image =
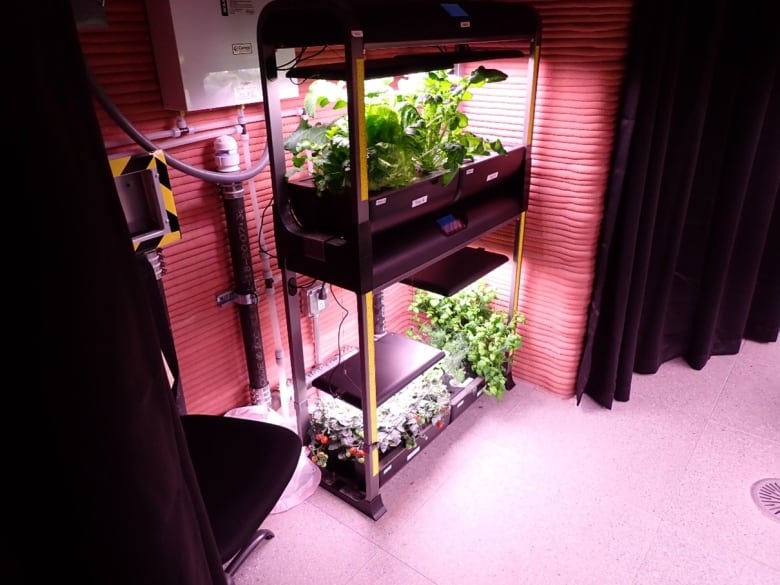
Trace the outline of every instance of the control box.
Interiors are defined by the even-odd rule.
[[[260,58],[257,40],[257,24],[260,12],[269,0],[146,0],[146,8],[164,108],[181,112],[187,112],[259,103],[263,99],[259,65]],[[281,98],[299,96],[298,86],[281,73],[274,83],[279,83]],[[295,49],[279,49],[277,53],[277,65],[282,68],[294,62]]]
[[[313,317],[318,315],[328,307],[329,299],[325,287],[321,286],[306,290],[306,294],[301,296],[302,302],[302,310],[304,315]]]
[[[145,252],[150,249],[159,248],[181,239],[181,232],[164,152],[159,150],[109,160],[116,188],[129,230],[135,251]]]

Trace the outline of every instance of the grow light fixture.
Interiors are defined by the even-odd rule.
[[[402,283],[445,296],[450,296],[488,274],[509,260],[507,256],[482,249],[467,246],[431,265],[402,280]]]
[[[276,48],[347,47],[353,39],[360,38],[362,47],[365,51],[365,78],[389,77],[423,71],[447,69],[459,63],[524,57],[525,53],[513,45],[522,39],[535,39],[539,28],[538,16],[532,7],[523,4],[507,2],[481,2],[470,0],[454,3],[424,2],[413,0],[299,0],[295,2],[271,2],[262,10],[258,23],[258,42]],[[303,79],[348,79],[345,62],[307,64],[297,63],[285,73],[288,78]],[[388,49],[402,49],[404,54],[390,57],[376,53]],[[266,64],[269,77],[275,78],[274,62]]]
[[[408,55],[400,55],[388,58],[366,59],[365,74],[367,79],[390,77],[423,71],[434,70],[446,70],[459,63],[479,62],[489,60],[520,58],[525,56],[523,51],[510,49],[496,50],[474,49],[464,47],[453,51]],[[337,63],[303,67],[293,67],[286,72],[287,78],[308,79],[340,80],[345,78],[346,72],[344,63]]]
[[[388,333],[375,342],[376,360],[377,406],[385,401],[445,356],[442,350],[397,333]],[[358,408],[362,406],[362,380],[360,372],[361,363],[359,354],[355,354],[313,380],[312,385]]]

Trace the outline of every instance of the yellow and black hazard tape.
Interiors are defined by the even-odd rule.
[[[159,194],[165,214],[162,228],[146,234],[138,234],[133,237],[133,244],[136,251],[142,252],[165,246],[181,239],[181,231],[170,181],[167,162],[163,150],[159,150],[109,160],[113,175],[116,178],[147,170],[155,171]]]

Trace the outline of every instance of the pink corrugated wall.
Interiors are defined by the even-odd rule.
[[[622,82],[630,16],[631,2],[616,0],[583,2],[546,0],[535,2],[543,22],[543,42],[534,130],[533,167],[530,204],[527,216],[521,286],[521,309],[527,317],[524,333],[524,344],[516,365],[517,375],[551,391],[566,395],[572,395],[583,341],[594,270],[595,256]]]
[[[621,83],[631,4],[630,0],[595,0],[588,2],[541,0],[533,3],[541,13],[544,30],[534,133],[534,166],[523,256],[520,307],[528,321],[522,329],[524,344],[515,361],[515,376],[560,394],[571,394],[581,349],[603,199]],[[163,279],[178,354],[188,410],[218,413],[249,402],[248,383],[238,315],[234,307],[217,307],[215,295],[232,288],[230,257],[221,203],[216,187],[171,168],[172,183],[183,239],[163,249],[167,272]],[[177,113],[162,108],[143,0],[115,0],[106,4],[109,28],[80,31],[85,58],[104,89],[125,116],[144,133],[160,132],[175,127]],[[349,293],[335,291],[346,312],[333,300],[319,320],[324,360],[339,341],[344,346],[354,345],[354,297]],[[167,152],[190,165],[212,170],[212,139],[181,146],[163,141]],[[385,293],[389,329],[402,330],[408,321],[404,313],[412,291],[398,284]],[[269,302],[261,296],[259,307],[268,378],[273,387],[277,382]],[[96,103],[110,157],[138,151]],[[191,127],[211,123],[235,124],[239,111],[233,108],[185,114]],[[500,125],[508,114],[498,103],[471,119],[476,126]],[[254,120],[248,126],[253,161],[257,161],[264,147],[264,123]],[[302,325],[307,366],[315,365],[311,319],[304,317]],[[270,202],[270,180],[266,171],[254,179],[261,210]],[[485,245],[508,251],[512,235],[506,230],[485,240]],[[276,302],[284,342],[286,335],[282,290],[277,286]],[[252,238],[258,233],[247,185],[247,215]],[[265,233],[272,255],[275,251],[269,215],[265,215]],[[495,281],[505,299],[509,278],[498,274]],[[251,121],[262,114],[259,104],[244,111]],[[262,267],[258,254],[254,271],[262,292]],[[298,106],[301,100],[289,100],[284,109]],[[292,128],[297,122],[291,117],[285,121]],[[272,262],[275,276],[279,276],[276,260]]]

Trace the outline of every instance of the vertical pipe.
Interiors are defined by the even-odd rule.
[[[373,317],[374,321],[374,333],[375,337],[380,337],[386,333],[386,320],[385,313],[384,294],[382,290],[374,291],[374,313]]]
[[[244,189],[242,183],[219,184],[221,195],[223,202],[234,274],[234,292],[241,322],[252,404],[265,404],[271,407],[271,396],[265,368],[264,353],[257,306],[258,298],[252,264],[252,256],[244,200]]]

